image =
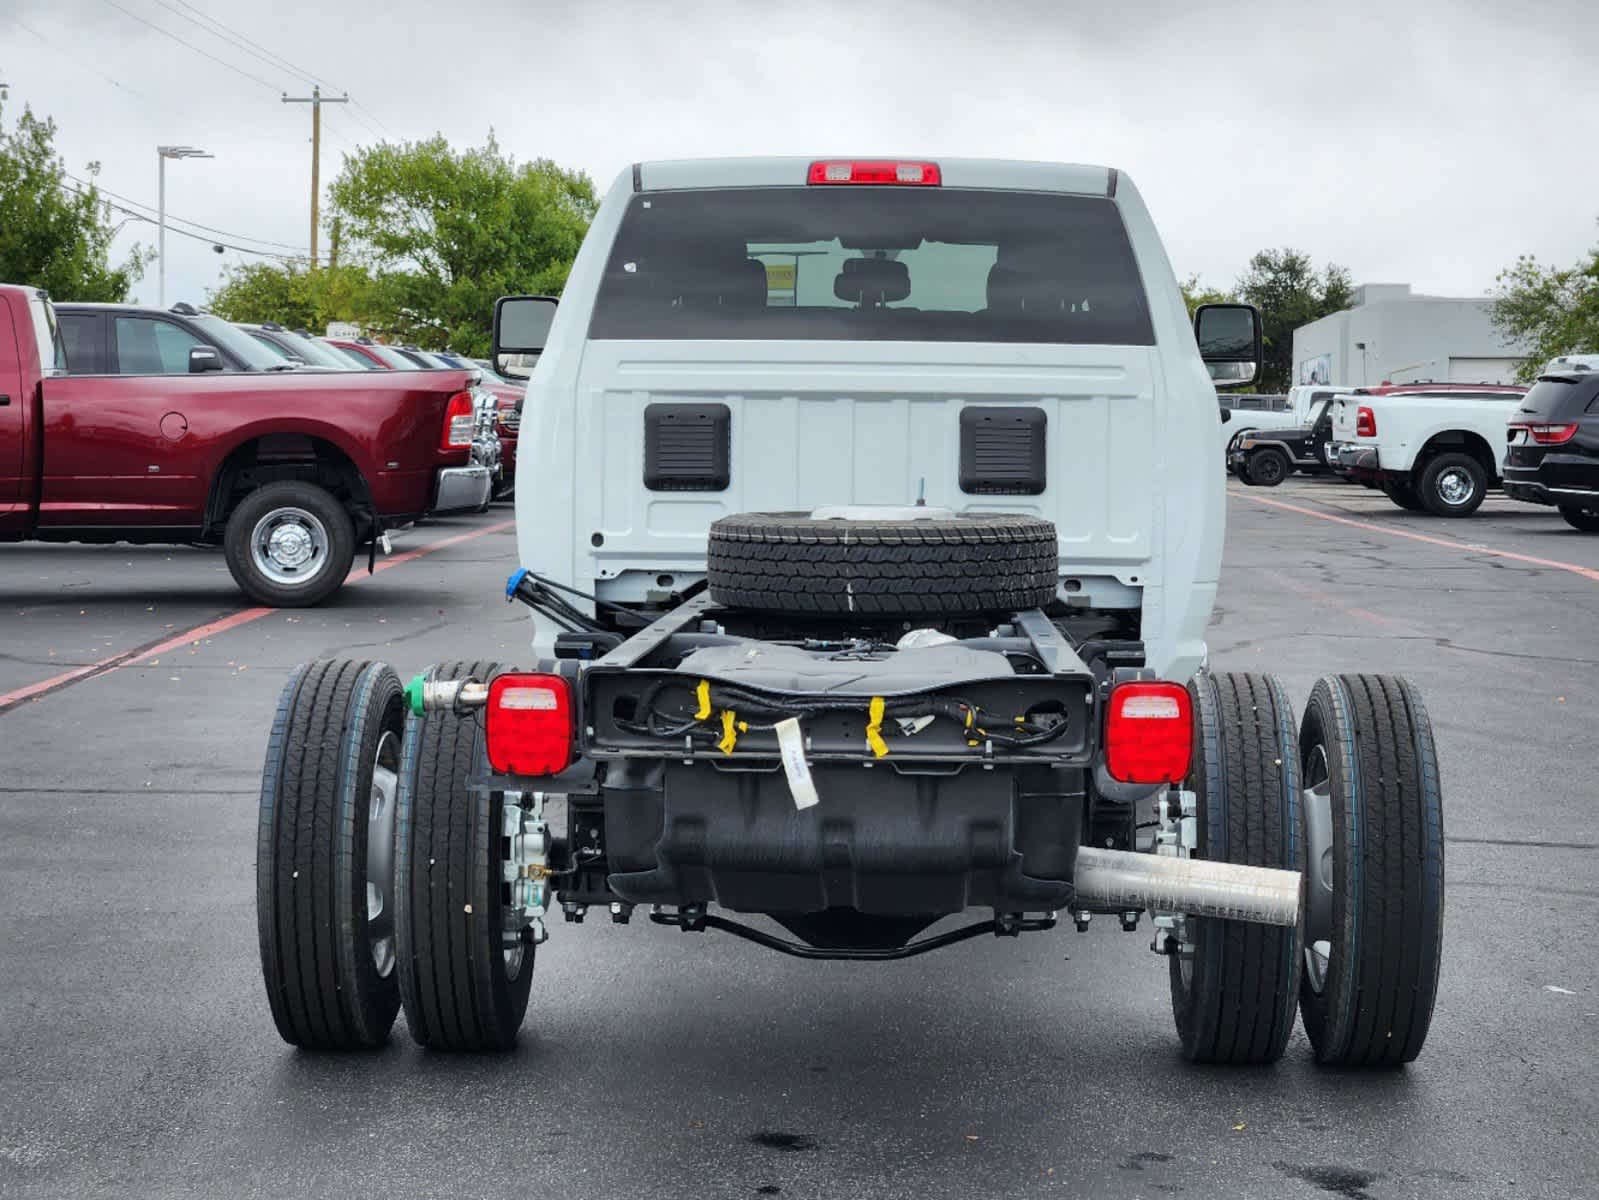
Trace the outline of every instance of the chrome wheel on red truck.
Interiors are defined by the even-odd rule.
[[[258,928],[263,972],[274,1022],[285,1041],[308,1049],[341,1050],[372,1048],[386,1041],[401,999],[395,971],[392,840],[403,711],[400,681],[386,664],[345,660],[319,660],[296,669],[282,693],[269,740],[260,799],[257,857]]]
[[[229,517],[223,539],[228,568],[241,589],[256,603],[274,607],[301,607],[319,604],[342,585],[352,565],[356,542],[353,522],[348,511],[334,495],[319,486],[295,480],[267,484],[245,495]]]

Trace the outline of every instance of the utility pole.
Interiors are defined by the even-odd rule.
[[[281,97],[283,103],[307,103],[311,105],[312,115],[312,139],[310,231],[310,248],[311,266],[314,271],[318,264],[318,241],[320,174],[320,106],[325,103],[349,103],[348,94],[341,97],[323,97],[318,86],[314,86],[310,97],[290,97],[285,94]]]
[[[202,150],[187,146],[166,145],[157,147],[159,167],[158,188],[158,302],[160,307],[165,308],[165,235],[166,231],[165,212],[165,164],[168,159],[209,158],[214,156]]]

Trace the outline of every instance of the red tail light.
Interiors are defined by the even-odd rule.
[[[463,391],[451,397],[446,410],[440,442],[440,450],[452,450],[469,449],[473,441],[475,422],[475,407],[471,392]]]
[[[1575,435],[1579,427],[1578,423],[1552,424],[1514,423],[1508,427],[1512,434],[1517,430],[1525,430],[1533,442],[1540,445],[1560,445],[1570,441]]]
[[[1376,424],[1373,410],[1366,406],[1359,406],[1357,412],[1356,435],[1362,437],[1375,437],[1377,433]]]
[[[1185,687],[1167,682],[1141,681],[1120,684],[1111,691],[1105,729],[1106,767],[1112,777],[1123,782],[1152,784],[1181,782],[1188,773],[1192,751],[1192,712],[1190,695]]]
[[[502,674],[491,681],[485,717],[487,750],[490,763],[497,773],[531,776],[555,775],[569,767],[574,759],[575,714],[570,682],[562,676],[541,674]]]
[[[907,186],[940,186],[941,172],[937,164],[929,162],[879,161],[835,161],[814,161],[809,167],[808,184],[841,184],[848,185],[881,184]]]

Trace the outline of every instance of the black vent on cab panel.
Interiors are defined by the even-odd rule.
[[[969,406],[960,413],[960,489],[969,494],[1014,495],[1038,495],[1046,489],[1047,416],[1043,410],[1035,407],[1003,407]]]
[[[644,485],[652,491],[722,491],[729,486],[730,436],[731,414],[727,405],[718,403],[694,404],[657,404],[649,404],[644,411]]]

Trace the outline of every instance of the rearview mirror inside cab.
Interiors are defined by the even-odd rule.
[[[1262,326],[1259,310],[1244,304],[1204,304],[1197,309],[1194,318],[1195,335],[1202,359],[1206,364],[1213,381],[1219,385],[1249,384],[1257,377],[1263,357]]]
[[[557,307],[557,299],[547,296],[510,296],[500,298],[495,305],[493,325],[493,359],[496,369],[504,374],[521,378],[529,377],[546,343]]]

